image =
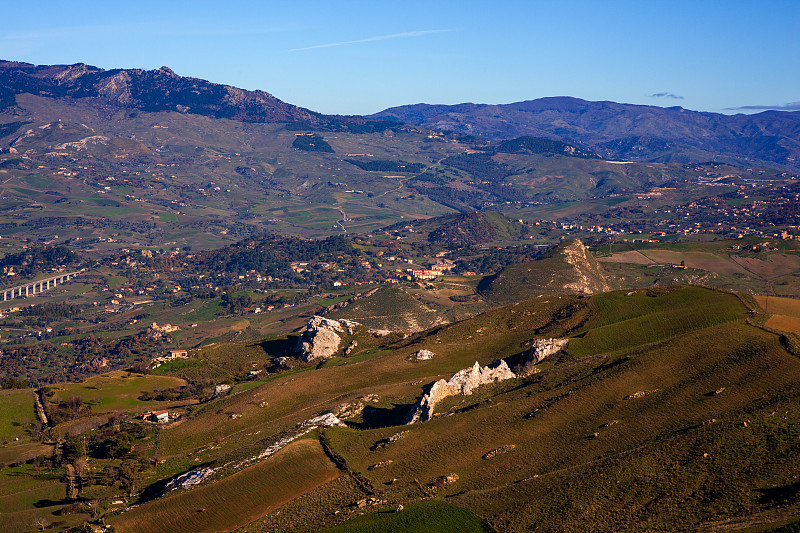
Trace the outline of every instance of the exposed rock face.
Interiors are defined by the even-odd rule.
[[[344,356],[349,356],[358,345],[357,341],[352,341],[350,345],[346,348],[344,352]]]
[[[587,294],[592,294],[610,291],[612,289],[607,282],[601,266],[579,239],[565,242],[561,250],[561,254],[565,261],[574,267],[574,274],[577,279],[564,285],[564,288],[575,292]]]
[[[412,356],[414,360],[420,361],[429,360],[433,358],[435,354],[431,351],[426,349],[421,349]]]
[[[332,413],[329,412],[312,418],[300,424],[303,426],[311,426],[334,427],[346,427],[346,425],[337,417]]]
[[[346,320],[333,320],[317,316],[310,319],[297,344],[296,349],[302,359],[307,362],[320,359],[326,359],[331,357],[338,351],[341,341],[341,335],[353,333],[358,323]]]
[[[525,363],[535,365],[543,361],[545,358],[558,352],[566,346],[568,342],[568,339],[554,339],[536,339],[525,359]]]
[[[215,398],[231,390],[231,385],[227,384],[220,384],[215,386],[214,392],[212,397]]]
[[[391,444],[405,437],[408,431],[401,431],[394,434],[386,439],[381,440],[375,443],[372,448],[373,450],[377,449],[381,449],[386,447]]]
[[[455,374],[447,381],[442,379],[434,383],[428,392],[417,403],[407,417],[406,424],[412,424],[418,421],[427,421],[432,417],[436,403],[451,395],[471,395],[474,389],[483,385],[490,384],[516,377],[503,359],[491,365],[483,367],[476,361],[473,367],[461,370]]]
[[[130,90],[131,77],[127,72],[123,70],[103,80],[98,81],[95,86],[99,95],[120,105],[129,105],[133,99]]]
[[[510,445],[505,445],[494,449],[488,452],[482,456],[482,459],[489,460],[487,459],[492,459],[497,456],[501,454],[506,453],[515,449],[516,445],[514,444],[508,444]]]
[[[458,474],[452,473],[445,476],[442,476],[436,479],[430,486],[431,489],[441,488],[442,487],[455,483],[459,478]]]

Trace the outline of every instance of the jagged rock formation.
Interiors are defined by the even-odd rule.
[[[482,459],[489,460],[487,459],[492,459],[501,454],[506,453],[515,449],[517,445],[513,444],[509,444],[494,449],[488,452],[482,456]]]
[[[516,377],[503,359],[490,365],[483,367],[476,361],[473,367],[461,370],[455,374],[447,381],[441,379],[434,383],[429,390],[417,403],[408,415],[406,423],[412,424],[418,421],[428,421],[432,416],[436,404],[446,397],[454,395],[471,395],[474,389],[484,385],[498,382]]]
[[[306,328],[298,339],[296,351],[303,360],[307,362],[320,359],[326,359],[332,357],[338,350],[342,339],[341,335],[348,334],[352,335],[359,323],[347,320],[334,320],[314,315],[308,322]]]
[[[577,280],[564,284],[564,288],[576,292],[587,294],[591,294],[610,291],[611,288],[605,278],[605,275],[601,265],[596,260],[580,240],[575,239],[565,242],[561,249],[561,255],[565,261],[573,267]]]
[[[349,356],[358,345],[358,341],[352,341],[350,345],[346,348],[344,352],[344,356]]]
[[[347,427],[337,416],[329,412],[312,418],[302,423],[303,426],[339,427]]]

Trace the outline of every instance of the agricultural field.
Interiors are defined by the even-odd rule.
[[[86,513],[73,513],[59,516],[59,512],[71,503],[65,499],[65,485],[61,482],[62,472],[43,468],[37,473],[32,466],[26,465],[3,468],[0,474],[0,530],[10,533],[26,533],[47,528],[54,528],[58,530],[64,530],[81,524],[91,517]]]
[[[54,403],[65,401],[76,396],[92,407],[92,413],[96,414],[130,410],[147,410],[155,408],[163,403],[157,402],[144,402],[138,399],[141,394],[169,388],[178,387],[186,384],[185,380],[169,376],[144,375],[125,371],[116,371],[96,376],[79,383],[69,383],[53,386],[49,390],[53,393],[49,400]]]
[[[686,283],[702,284],[757,294],[768,294],[789,295],[800,294],[800,280],[796,279],[800,267],[800,256],[794,244],[771,240],[764,247],[764,240],[746,239],[747,240],[674,243],[630,243],[596,247],[594,251],[597,259],[606,268],[616,287],[643,287],[655,284],[662,285]]]
[[[800,336],[800,300],[792,298],[786,298],[771,296],[756,295],[755,298],[758,303],[765,311],[769,316],[766,325],[777,330],[796,334]]]
[[[37,419],[34,404],[34,394],[32,390],[28,389],[21,389],[19,390],[0,390],[0,442],[6,444],[9,442],[24,439],[27,435],[30,423]]]

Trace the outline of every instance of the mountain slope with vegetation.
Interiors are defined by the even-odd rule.
[[[579,240],[568,240],[556,247],[540,259],[530,262],[512,264],[496,274],[483,279],[478,287],[480,294],[492,302],[502,303],[538,297],[543,295],[575,293],[592,294],[611,290],[605,270]]]
[[[677,107],[667,108],[626,104],[605,101],[595,102],[569,97],[551,97],[500,105],[475,104],[441,105],[420,104],[394,107],[377,113],[373,117],[388,120],[395,120],[439,130],[448,130],[495,139],[508,139],[527,135],[583,145],[606,158],[651,161],[701,162],[711,160],[749,165],[767,163],[797,169],[800,152],[800,112],[767,111],[753,115],[729,115],[693,111]]]

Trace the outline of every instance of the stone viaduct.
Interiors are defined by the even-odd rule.
[[[11,288],[1,289],[3,294],[3,301],[5,301],[24,296],[26,297],[38,294],[43,291],[57,286],[83,273],[86,269],[81,270],[68,273],[62,273],[56,276],[31,282]]]

